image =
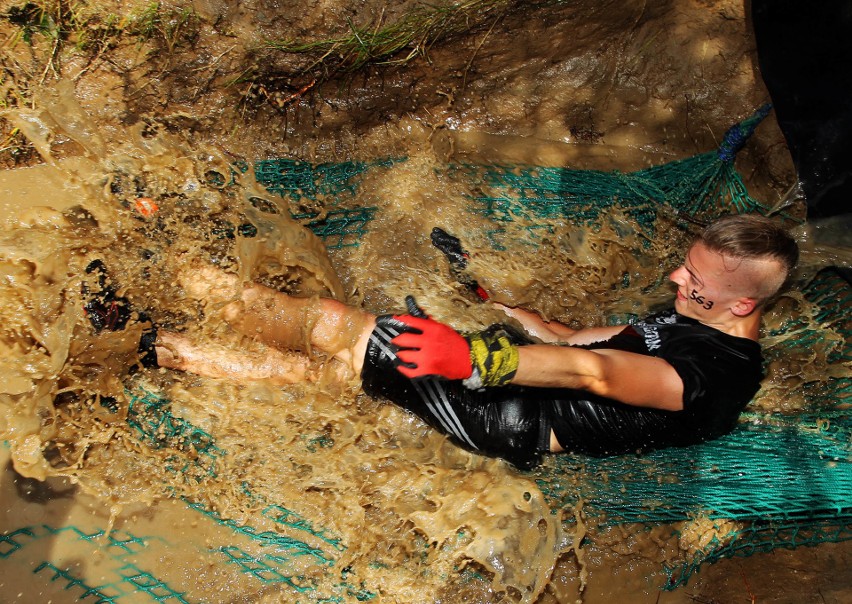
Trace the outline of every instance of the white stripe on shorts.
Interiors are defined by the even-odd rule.
[[[464,442],[474,449],[479,449],[467,433],[446,396],[446,392],[441,381],[436,378],[426,378],[412,381],[414,388],[433,416],[448,434],[452,435]],[[395,360],[396,354],[390,344],[391,340],[401,333],[397,328],[386,325],[377,325],[370,337],[371,341],[388,357]]]

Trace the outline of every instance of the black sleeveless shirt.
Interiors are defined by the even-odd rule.
[[[660,448],[695,444],[724,435],[734,428],[741,412],[758,390],[763,377],[761,349],[758,343],[749,339],[732,336],[683,316],[672,309],[654,315],[626,328],[611,339],[582,347],[589,349],[616,349],[660,358],[672,365],[684,383],[683,411],[671,411],[632,406],[577,390],[553,389],[543,398],[544,410],[558,441],[567,451],[599,456],[641,452]]]

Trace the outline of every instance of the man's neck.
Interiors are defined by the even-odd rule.
[[[731,315],[729,321],[707,322],[704,324],[730,335],[758,341],[762,314],[760,310],[756,310],[744,317],[739,317]]]

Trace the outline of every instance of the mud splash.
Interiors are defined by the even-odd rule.
[[[572,549],[559,517],[552,515],[535,484],[500,462],[475,457],[458,450],[394,407],[357,397],[357,383],[340,387],[321,379],[314,384],[283,388],[262,383],[236,384],[158,370],[140,370],[136,345],[148,320],[221,345],[246,346],[217,319],[215,310],[187,299],[177,284],[176,271],[197,261],[213,263],[248,280],[262,281],[298,295],[343,297],[344,289],[320,240],[282,212],[273,214],[256,209],[269,194],[254,183],[250,173],[236,174],[226,158],[214,150],[197,150],[164,133],[136,128],[119,144],[101,140],[93,124],[84,120],[68,87],[59,87],[52,103],[37,111],[7,116],[29,133],[51,167],[30,168],[44,176],[41,196],[49,205],[22,211],[2,238],[3,381],[1,433],[9,443],[15,471],[30,478],[68,477],[86,493],[110,504],[114,523],[132,510],[178,495],[207,507],[225,518],[242,519],[256,511],[257,499],[282,503],[337,536],[346,549],[336,562],[394,601],[409,602],[425,589],[421,566],[429,567],[432,594],[447,590],[447,577],[468,567],[486,573],[494,590],[512,589],[521,600],[533,601],[546,586],[558,556]],[[455,285],[416,262],[418,251],[405,246],[412,230],[425,230],[434,217],[424,215],[434,192],[421,184],[435,164],[423,157],[372,185],[373,196],[395,190],[396,214],[380,222],[349,260],[352,280],[363,284],[359,296],[376,311],[387,309],[407,291],[430,290],[422,302],[439,315],[458,311],[461,300],[438,302]],[[169,443],[165,433],[159,446],[146,446],[130,426],[142,423],[131,403],[140,392],[168,397],[174,414],[214,437],[217,455],[205,457],[199,443]],[[108,268],[112,286],[140,313],[124,330],[95,332],[84,314],[81,293],[90,262],[100,259]],[[85,158],[74,162],[54,161],[49,153],[51,139],[61,133],[85,149]],[[416,215],[422,222],[416,229],[399,229],[399,219]],[[136,202],[141,198],[155,201],[157,210],[146,216]],[[395,568],[392,574],[376,572],[375,566]],[[384,278],[381,294],[369,290]],[[321,373],[324,359],[316,357],[316,370]]]
[[[587,581],[586,554],[576,548],[586,531],[579,508],[553,515],[536,483],[504,464],[462,452],[397,408],[359,396],[357,380],[337,384],[324,357],[312,356],[315,383],[281,387],[263,381],[238,383],[140,367],[136,347],[142,332],[151,321],[216,346],[251,349],[255,344],[236,335],[219,319],[216,304],[198,304],[181,289],[177,273],[201,262],[300,296],[331,296],[379,312],[398,310],[403,296],[414,291],[424,308],[464,329],[506,319],[502,312],[474,301],[450,275],[445,259],[428,241],[435,224],[462,236],[471,253],[471,268],[497,301],[536,309],[546,317],[587,325],[602,321],[601,306],[611,314],[643,313],[671,294],[659,275],[659,263],[674,263],[688,236],[661,217],[657,229],[667,235],[640,241],[641,228],[616,210],[604,216],[595,232],[565,225],[542,245],[496,251],[485,236],[488,225],[464,209],[467,192],[441,174],[442,162],[431,151],[364,176],[357,202],[382,208],[358,246],[329,253],[319,238],[291,218],[283,199],[273,197],[223,152],[199,148],[151,126],[130,129],[122,142],[104,141],[76,103],[72,87],[63,84],[40,110],[8,115],[45,155],[46,166],[6,174],[5,187],[20,203],[0,241],[4,279],[0,296],[4,320],[0,430],[10,445],[12,464],[19,475],[43,480],[66,476],[84,493],[109,506],[111,526],[178,496],[236,523],[253,520],[266,502],[281,504],[335,538],[334,563],[390,602],[421,601],[425,584],[431,593],[480,598],[507,590],[518,601],[534,602],[571,559],[579,566],[574,589],[581,594]],[[86,267],[95,259],[108,266],[112,286],[139,312],[123,331],[95,331],[82,310]],[[825,352],[820,363],[779,361],[758,404],[775,411],[791,385],[780,375],[795,375],[802,380],[826,367]],[[151,442],[140,436],[138,426],[152,420],[150,407],[142,413],[132,404],[152,395],[170,401],[170,413],[200,432],[170,434],[162,424]],[[321,568],[301,568],[317,593],[333,594],[341,581]],[[85,153],[75,160],[55,161],[49,151],[56,136],[71,138]],[[680,549],[693,552],[707,531],[697,530],[694,544],[685,528]],[[228,577],[219,577],[203,594],[227,593]],[[792,294],[795,316],[807,316],[810,306]],[[787,302],[768,318],[770,327],[790,312]],[[522,237],[524,224],[511,226],[507,237]],[[487,577],[472,588],[469,576]],[[630,275],[630,290],[622,290],[624,275]],[[548,286],[557,281],[565,285],[558,293]]]
[[[233,97],[214,93],[203,109],[196,105],[196,81],[169,89],[184,74],[170,65],[159,82],[137,73],[80,73],[77,100],[67,84],[35,94],[38,110],[8,114],[52,167],[8,186],[0,251],[4,281],[0,287],[3,400],[0,428],[19,474],[41,478],[69,477],[114,526],[129,530],[142,520],[148,534],[175,538],[175,546],[144,561],[179,585],[197,585],[186,597],[229,599],[235,593],[272,603],[309,585],[315,598],[377,594],[388,602],[537,600],[570,601],[580,596],[587,572],[609,578],[613,551],[654,561],[635,575],[632,594],[654,592],[654,572],[666,555],[656,532],[650,540],[625,528],[583,554],[574,551],[583,537],[548,509],[536,484],[503,464],[463,453],[395,407],[358,396],[357,383],[278,387],[266,383],[236,384],[138,367],[136,344],[146,322],[133,321],[125,331],[94,333],[82,310],[81,287],[89,261],[103,259],[120,294],[155,322],[220,346],[250,348],[216,318],[217,309],[188,300],[174,278],[179,269],[199,260],[301,296],[329,295],[376,312],[400,309],[403,296],[412,292],[431,313],[465,330],[506,318],[491,307],[474,303],[450,276],[443,258],[428,242],[436,224],[462,237],[473,255],[472,268],[498,301],[530,308],[575,325],[597,325],[605,314],[640,314],[669,294],[658,268],[673,263],[687,234],[665,226],[638,258],[633,252],[640,229],[618,214],[605,216],[595,233],[568,224],[542,245],[498,252],[484,234],[490,225],[463,209],[470,191],[441,175],[446,160],[461,159],[636,169],[652,159],[708,150],[717,141],[710,123],[731,123],[762,98],[744,55],[732,62],[713,60],[742,20],[730,1],[697,10],[722,22],[710,35],[695,32],[695,12],[681,6],[667,17],[684,36],[661,36],[664,8],[634,1],[625,13],[606,3],[588,11],[567,7],[555,22],[572,24],[565,33],[539,24],[516,43],[491,46],[496,36],[477,37],[469,53],[436,49],[434,57],[456,75],[390,72],[382,91],[352,83],[347,97],[325,105],[300,102],[277,114],[267,107],[230,137],[231,119],[204,143],[173,135],[175,124],[214,122],[218,106],[236,107]],[[256,155],[288,154],[319,161],[406,155],[407,161],[365,175],[356,203],[381,209],[358,247],[329,252],[315,236],[289,218],[286,201],[269,195],[243,167]],[[260,584],[232,569],[233,559],[211,557],[224,526],[216,517],[268,533],[297,534],[325,557],[296,558],[293,584]],[[779,354],[756,409],[794,412],[805,404],[788,391],[825,374],[830,341],[803,358]],[[772,162],[770,179],[789,177],[784,149],[769,132],[748,165]],[[790,312],[811,324],[813,305],[793,294],[770,317],[769,328],[782,325]],[[674,548],[692,551],[713,535],[700,520]],[[212,80],[234,42],[228,37],[226,47],[203,46]],[[19,209],[22,191],[50,196],[50,208]],[[101,98],[101,90],[119,90],[122,76],[148,95]],[[241,7],[237,29],[251,39],[261,18]],[[177,508],[180,496],[215,515],[209,524]],[[285,528],[267,514],[271,505],[285,504],[291,515]],[[111,113],[155,114],[128,128]],[[66,558],[84,567],[81,544],[72,542]],[[206,12],[225,14],[227,2],[198,2]],[[169,401],[170,424],[152,411],[160,400]],[[88,507],[69,513],[66,522],[83,526]],[[138,211],[138,200],[154,200],[158,210],[149,216]],[[735,87],[720,104],[712,81]],[[313,371],[323,376],[326,359],[313,357]],[[784,352],[785,335],[766,341]],[[133,401],[152,400],[141,414]],[[586,590],[585,601],[608,600]],[[266,552],[245,547],[259,561]],[[317,534],[302,531],[309,520]]]

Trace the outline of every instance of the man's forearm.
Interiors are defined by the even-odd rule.
[[[583,345],[606,341],[621,332],[626,327],[623,325],[616,326],[594,327],[577,330],[572,334],[564,339],[564,342],[574,346]]]
[[[530,345],[518,347],[519,362],[512,384],[537,387],[552,387],[591,390],[603,378],[603,369],[600,355],[581,348],[563,347],[551,345]]]
[[[495,303],[495,306],[511,317],[518,321],[529,334],[534,336],[546,343],[566,343],[574,345],[588,344],[607,340],[620,332],[625,327],[622,325],[614,326],[573,329],[558,321],[545,321],[536,313],[518,308],[507,307],[501,304]]]
[[[495,302],[495,306],[512,318],[518,321],[529,334],[547,343],[564,342],[577,331],[557,321],[545,321],[537,314],[523,309],[508,307]]]
[[[578,348],[548,345],[518,346],[518,367],[512,379],[511,384],[536,387],[577,389],[612,399],[629,405],[674,411],[683,410],[683,382],[673,367],[663,359],[616,350],[589,350]]]

